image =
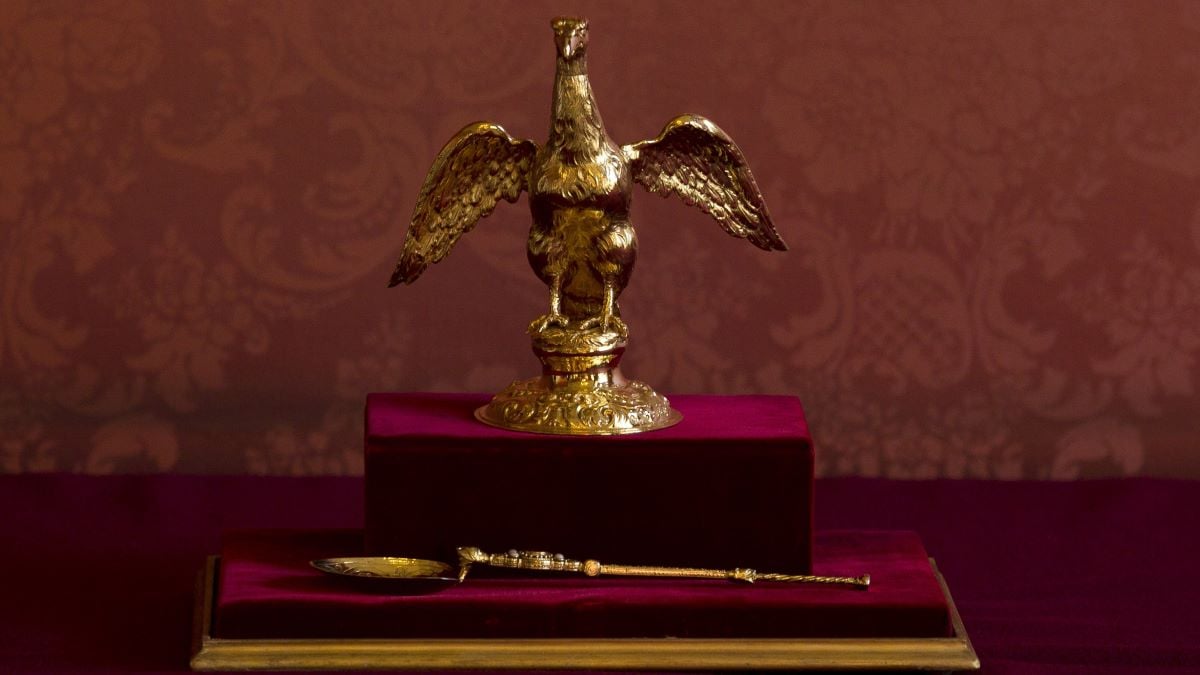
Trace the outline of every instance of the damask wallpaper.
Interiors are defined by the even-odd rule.
[[[697,112],[719,123],[742,146],[791,252],[766,254],[731,238],[695,209],[638,191],[632,208],[642,245],[638,268],[620,304],[634,334],[625,370],[665,392],[788,393],[803,398],[818,445],[820,472],[901,477],[1069,478],[1136,473],[1200,477],[1196,357],[1200,349],[1200,2],[1069,1],[857,2],[352,2],[46,1],[0,1],[0,467],[3,471],[349,473],[361,471],[361,410],[365,392],[385,390],[495,390],[536,370],[523,327],[544,308],[547,295],[524,261],[528,206],[504,204],[412,287],[385,289],[424,173],[442,144],[465,123],[486,118],[540,142],[546,137],[553,63],[550,17],[577,12],[591,19],[590,73],[609,132],[621,143],[652,137],[679,112]]]

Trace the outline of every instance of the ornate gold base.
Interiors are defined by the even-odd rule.
[[[643,432],[672,426],[682,420],[682,415],[671,407],[668,400],[643,383],[625,379],[617,367],[627,345],[624,336],[616,331],[583,331],[573,328],[550,327],[533,333],[533,350],[543,365],[543,375],[537,378],[515,381],[494,397],[491,402],[475,411],[476,418],[485,423],[505,429],[537,433],[579,435],[613,435]]]
[[[586,387],[565,386],[556,388],[550,378],[542,377],[514,382],[494,397],[492,402],[475,410],[476,418],[488,424],[507,429],[538,433],[580,435],[613,435],[643,432],[672,426],[682,420],[682,414],[671,408],[668,400],[641,382],[628,381],[621,385]]]

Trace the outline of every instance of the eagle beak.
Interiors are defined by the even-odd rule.
[[[579,50],[584,41],[583,36],[578,33],[572,33],[567,38],[563,47],[563,55],[565,59],[571,59]]]

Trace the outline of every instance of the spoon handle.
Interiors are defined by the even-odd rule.
[[[537,551],[523,551],[513,550],[500,554],[487,553],[475,547],[463,547],[458,549],[460,565],[460,579],[464,578],[472,564],[481,564],[500,568],[571,573],[580,573],[592,577],[604,575],[667,578],[721,579],[738,582],[749,583],[760,581],[846,586],[857,589],[867,589],[870,584],[870,575],[865,574],[857,577],[845,576],[798,575],[769,573],[759,573],[752,569],[742,568],[723,570],[701,568],[604,564],[596,560],[576,561],[559,554]]]

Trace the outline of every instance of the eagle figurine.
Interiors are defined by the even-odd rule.
[[[513,138],[499,125],[488,122],[471,123],[452,138],[437,156],[420,192],[401,255],[388,286],[414,282],[430,264],[442,261],[462,235],[493,210],[501,198],[513,203],[527,189],[533,218],[526,251],[533,271],[549,288],[549,312],[529,325],[532,334],[554,327],[627,334],[616,302],[631,275],[637,252],[637,238],[629,218],[633,182],[663,196],[675,195],[713,217],[726,232],[766,250],[786,250],[743,155],[731,139],[713,123],[698,115],[682,115],[668,122],[656,138],[619,147],[606,132],[587,76],[588,23],[582,18],[558,18],[552,21],[557,57],[549,137],[543,145]]]

